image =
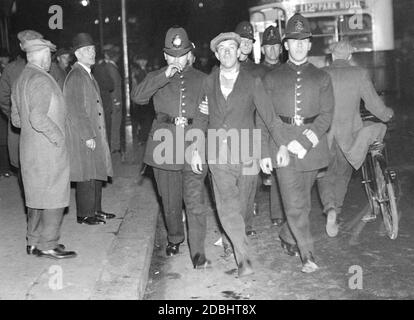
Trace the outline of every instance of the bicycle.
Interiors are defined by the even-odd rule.
[[[395,240],[398,235],[398,223],[399,221],[397,203],[397,187],[398,183],[396,171],[388,167],[388,156],[385,142],[376,142],[369,147],[368,153],[362,167],[362,182],[365,188],[371,211],[368,215],[365,215],[362,220],[365,222],[370,222],[376,220],[381,211],[386,232],[390,239]],[[374,115],[363,115],[363,121],[376,121]]]

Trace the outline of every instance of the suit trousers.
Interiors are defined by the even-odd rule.
[[[351,177],[354,170],[345,157],[337,142],[334,139],[330,149],[331,153],[331,159],[326,172],[325,175],[317,180],[318,188],[324,212],[326,212],[331,208],[335,209],[338,214],[340,214],[342,209],[343,204]]]
[[[83,218],[84,217],[93,217],[97,211],[102,211],[101,203],[102,199],[102,181],[93,179],[88,181],[78,182],[76,184],[76,197],[77,217]]]
[[[280,219],[284,218],[285,215],[284,215],[282,202],[279,185],[278,180],[276,176],[275,169],[274,169],[271,175],[271,183],[272,183],[270,187],[270,215],[271,219],[275,219],[279,218]]]
[[[207,171],[206,168],[200,176],[192,172],[190,168],[177,171],[165,170],[153,167],[153,169],[158,191],[162,200],[164,215],[167,231],[167,238],[169,242],[176,244],[182,243],[185,237],[182,210],[183,200],[185,205],[188,230],[188,239],[191,257],[193,257],[198,253],[205,254],[204,246],[207,227],[207,208],[205,204],[204,193],[204,183]]]
[[[120,105],[116,105],[118,106],[113,105],[112,113],[111,118],[111,151],[121,151],[121,133],[122,113],[122,106]]]
[[[248,240],[245,231],[245,220],[246,208],[248,207],[249,195],[253,194],[253,199],[256,189],[257,175],[251,175],[243,174],[243,164],[209,164],[218,215],[222,226],[233,247],[237,264],[249,258],[248,249]]]
[[[63,217],[64,208],[50,209],[40,209],[28,208],[27,213],[27,244],[30,246],[34,246],[40,250],[50,250],[56,248],[60,237],[60,233]]]
[[[282,227],[279,235],[281,239],[289,243],[293,244],[297,243],[301,256],[302,260],[309,255],[309,252],[313,252],[313,239],[311,234],[309,216],[311,209],[311,190],[316,178],[318,170],[308,171],[298,171],[293,167],[277,168],[277,175],[286,215],[287,220]]]

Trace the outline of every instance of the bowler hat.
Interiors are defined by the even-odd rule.
[[[58,49],[54,55],[55,58],[56,56],[56,58],[62,55],[66,54],[70,54],[72,52],[68,49],[64,48],[59,48],[61,49]]]
[[[301,40],[312,37],[310,25],[308,20],[300,14],[298,13],[297,13],[291,17],[288,22],[286,28],[285,35],[285,39],[294,39]]]
[[[242,21],[236,26],[235,33],[239,34],[241,38],[247,38],[252,40],[255,41],[253,27],[250,22],[246,21]]]
[[[164,51],[167,54],[171,56],[178,57],[183,55],[189,52],[193,47],[184,28],[180,27],[172,27],[166,32]]]
[[[78,49],[82,47],[95,45],[91,36],[87,33],[79,33],[73,38],[72,43],[72,51],[74,52]]]
[[[262,45],[270,45],[281,44],[281,40],[279,32],[277,27],[273,26],[268,26],[270,27],[266,28],[263,34],[263,38]]]
[[[222,42],[228,40],[232,40],[236,41],[236,42],[239,46],[241,42],[241,38],[238,33],[232,32],[228,32],[224,33],[221,33],[210,41],[210,47],[211,51],[216,52],[217,48],[218,45]]]

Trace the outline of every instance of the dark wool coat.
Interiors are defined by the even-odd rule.
[[[98,84],[79,63],[75,63],[72,70],[69,73],[65,81],[63,92],[68,109],[68,144],[70,155],[71,177],[71,181],[87,181],[92,179],[106,181],[108,177],[113,175],[112,164],[107,139],[103,108]],[[86,146],[86,141],[93,138],[96,140],[96,147],[93,151]]]
[[[52,77],[42,69],[29,62],[13,86],[12,93],[12,122],[14,126],[21,128],[20,141],[20,161],[25,194],[26,206],[38,209],[49,209],[62,208],[69,205],[70,195],[69,166],[69,158],[65,141],[66,106],[60,87]]]

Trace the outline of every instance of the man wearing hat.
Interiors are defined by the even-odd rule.
[[[72,251],[65,251],[64,246],[58,244],[63,217],[64,208],[68,206],[70,200],[69,157],[65,139],[67,110],[61,90],[55,80],[48,73],[51,62],[51,51],[55,51],[55,45],[46,40],[25,32],[32,37],[22,42],[22,48],[27,54],[28,63],[18,79],[13,85],[12,94],[12,111],[11,118],[14,126],[21,128],[20,143],[20,157],[21,171],[24,187],[28,218],[27,237],[28,244],[27,253],[42,257],[60,259],[76,257],[76,253]]]
[[[239,276],[246,276],[253,273],[252,263],[248,249],[248,242],[245,231],[245,217],[250,195],[255,193],[259,159],[261,155],[257,153],[253,147],[261,143],[254,138],[255,120],[255,110],[262,120],[258,128],[263,131],[267,131],[280,147],[277,157],[277,164],[283,166],[287,165],[289,156],[281,130],[282,124],[281,120],[277,118],[271,106],[271,102],[264,89],[261,79],[253,76],[245,69],[240,66],[239,58],[241,53],[240,45],[241,39],[237,33],[230,32],[220,34],[211,41],[210,46],[216,57],[220,62],[220,67],[213,71],[206,79],[204,88],[209,104],[208,116],[198,111],[197,116],[197,124],[200,129],[208,131],[208,148],[207,159],[211,175],[217,209],[220,220],[225,232],[233,245]],[[192,163],[193,171],[199,174],[207,171],[201,157],[204,145],[198,144],[193,154]],[[270,160],[267,164],[263,163],[262,170],[269,175],[272,170]],[[215,131],[228,133],[225,138],[220,135],[217,142],[217,134],[209,135]],[[267,158],[268,150],[264,144],[265,149],[260,151]],[[237,139],[229,138],[234,132],[238,132]]]
[[[199,106],[203,100],[203,83],[206,75],[190,66],[188,62],[192,45],[185,30],[180,27],[172,27],[167,31],[165,39],[164,56],[168,66],[149,73],[143,81],[132,89],[131,99],[138,104],[147,104],[152,96],[156,114],[146,146],[144,162],[152,167],[163,206],[167,231],[168,243],[166,249],[167,256],[172,256],[178,253],[180,244],[184,241],[184,227],[182,219],[182,203],[184,199],[187,217],[190,252],[194,268],[200,268],[208,266],[211,262],[206,259],[204,245],[206,233],[206,219],[207,209],[204,203],[203,192],[206,171],[199,175],[192,172],[190,165],[184,161],[185,148],[189,143],[184,144],[184,136],[193,126],[193,119]],[[172,148],[165,152],[172,155],[172,159],[160,159],[159,151],[163,144]],[[167,144],[160,140],[164,139],[171,139]],[[162,136],[164,133],[170,137]]]
[[[274,69],[281,64],[279,58],[281,53],[281,49],[282,44],[280,34],[278,28],[274,26],[270,26],[265,29],[263,35],[261,51],[264,56],[264,60],[262,63],[263,66],[267,67],[269,71]]]
[[[381,144],[386,131],[386,126],[382,123],[374,123],[368,126],[364,126],[360,115],[360,99],[364,100],[365,106],[371,113],[384,122],[389,121],[393,116],[393,110],[387,107],[376,92],[368,73],[365,69],[350,64],[353,48],[348,41],[344,40],[332,45],[332,64],[324,70],[330,74],[332,81],[335,99],[334,115],[328,135],[328,139],[331,155],[331,159],[325,175],[318,179],[318,187],[324,209],[327,216],[326,230],[329,236],[334,237],[338,232],[338,226],[336,222],[337,215],[341,213],[342,206],[353,169],[358,170],[361,166],[366,156],[369,146],[375,142]]]
[[[67,70],[69,66],[70,58],[70,50],[63,48],[62,48],[58,50],[57,51],[54,56],[55,61],[53,61],[51,65],[50,72],[49,72],[52,76],[57,82],[63,91],[63,87],[65,79],[67,75]]]
[[[77,223],[90,225],[105,224],[106,219],[112,219],[116,215],[102,211],[102,183],[113,175],[111,158],[107,139],[102,101],[98,85],[91,73],[91,68],[95,63],[95,45],[90,35],[86,33],[78,33],[73,40],[73,51],[77,59],[66,79],[63,91],[68,110],[68,141],[70,152],[71,181],[76,182],[76,193]]]
[[[19,149],[20,129],[13,126],[11,122],[11,90],[14,83],[20,75],[25,67],[26,63],[25,55],[23,52],[18,55],[16,59],[7,65],[3,71],[0,80],[0,110],[7,116],[9,120],[7,138],[9,158],[10,163],[13,167],[18,169],[17,171],[19,184],[22,194],[24,194],[22,181],[19,161]],[[25,41],[35,39],[40,39],[44,37],[41,34],[32,30],[25,30],[18,33],[17,37],[20,43],[21,48]]]
[[[111,116],[112,120],[111,129],[111,140],[110,144],[112,153],[119,152],[124,159],[125,155],[125,148],[121,146],[121,136],[122,114],[122,79],[117,64],[119,60],[120,56],[120,48],[112,44],[108,44],[103,46],[103,51],[108,72],[114,84],[114,89],[111,93],[112,101],[112,112]]]
[[[288,141],[287,147],[290,153],[290,163],[288,167],[276,170],[287,220],[282,227],[279,235],[281,240],[282,246],[289,255],[296,255],[300,254],[303,265],[302,272],[308,273],[314,271],[318,268],[313,256],[313,240],[310,231],[309,215],[311,210],[311,188],[315,181],[319,169],[326,167],[329,163],[329,152],[326,133],[331,123],[334,104],[334,99],[331,78],[326,72],[318,69],[308,62],[308,54],[311,48],[311,34],[308,20],[299,14],[295,14],[287,23],[284,45],[289,54],[289,61],[265,76],[264,85],[272,100],[276,113],[283,122],[283,132]],[[271,140],[270,145],[274,153],[278,148]]]

